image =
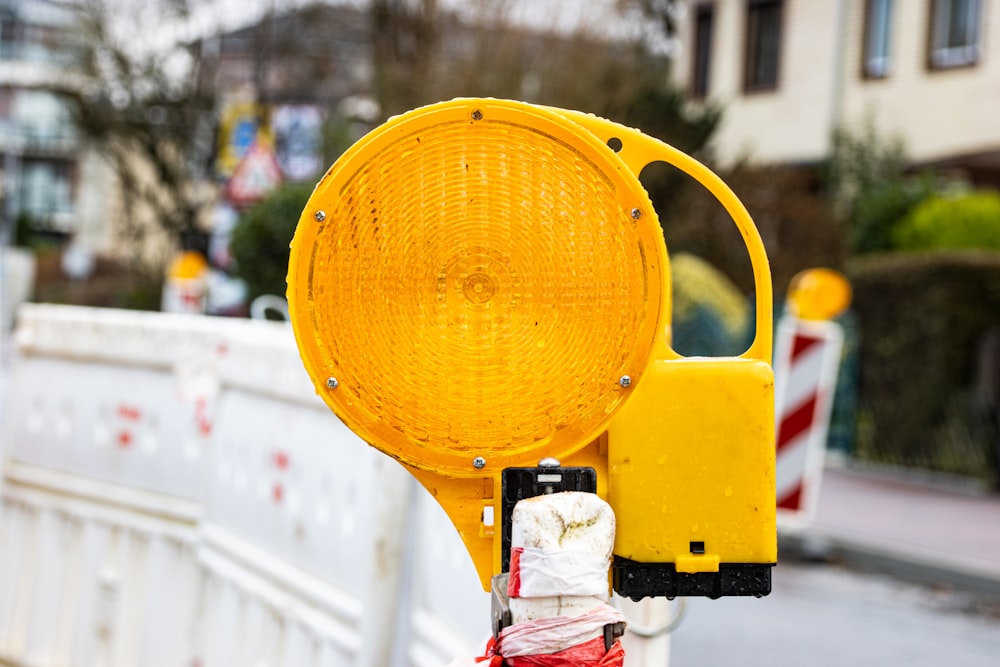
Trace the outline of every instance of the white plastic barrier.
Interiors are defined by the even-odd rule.
[[[77,666],[276,667],[280,666],[439,667],[458,655],[473,655],[489,631],[489,602],[457,533],[440,507],[398,464],[361,442],[317,398],[299,360],[290,328],[280,323],[29,304],[19,311],[18,351],[4,383],[3,465],[0,499],[0,662],[34,667]],[[628,636],[629,665],[666,664],[668,639]],[[655,625],[668,609],[663,604],[630,609],[638,622]]]
[[[376,453],[345,428],[315,395],[299,361],[290,329],[275,323],[31,305],[20,311],[19,352],[5,386],[5,453],[0,528],[0,660],[25,665],[393,665],[436,666],[472,651],[488,630],[489,608],[464,548],[444,514],[395,462]]]
[[[3,246],[0,242],[0,331],[6,331],[11,328],[15,310],[19,304],[31,298],[36,269],[36,263],[34,253],[21,248]]]

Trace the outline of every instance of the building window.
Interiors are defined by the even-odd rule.
[[[749,0],[747,6],[745,53],[744,91],[751,92],[773,90],[777,88],[780,59],[782,12],[782,0]]]
[[[862,71],[863,76],[867,78],[882,78],[889,75],[891,62],[890,55],[891,31],[891,21],[893,10],[893,0],[867,0],[865,9],[864,40],[863,44]]]
[[[931,5],[932,9],[930,32],[929,64],[933,68],[945,68],[972,65],[978,60],[980,48],[980,23],[982,7],[981,0],[934,0]]]
[[[68,231],[59,227],[66,225],[64,214],[73,211],[72,188],[72,173],[69,164],[64,162],[43,160],[26,160],[22,166],[20,182],[20,210],[40,219],[45,228],[52,228],[56,231]]]
[[[696,97],[706,97],[710,89],[710,70],[712,47],[712,38],[714,26],[714,6],[709,4],[703,4],[696,7],[694,14],[694,39],[692,85],[692,94]]]

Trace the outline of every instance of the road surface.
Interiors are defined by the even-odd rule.
[[[686,617],[673,636],[670,666],[806,667],[811,666],[1000,667],[1000,605],[995,601],[984,601],[964,592],[917,586],[886,577],[863,574],[833,566],[786,562],[776,567],[772,594],[766,598],[690,599]]]

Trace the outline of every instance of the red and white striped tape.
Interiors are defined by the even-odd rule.
[[[531,598],[565,596],[591,596],[606,599],[608,594],[608,577],[609,559],[604,555],[580,550],[576,551],[546,548],[514,547],[511,551],[508,586],[508,597],[513,598]]]
[[[507,591],[512,624],[502,630],[496,640],[491,640],[482,656],[456,660],[451,667],[623,667],[624,651],[618,639],[609,647],[605,645],[605,626],[627,623],[624,614],[608,604],[609,590],[608,571],[614,540],[615,516],[609,505],[594,493],[562,492],[525,499],[518,502],[512,515],[511,554]]]
[[[609,605],[600,605],[581,615],[573,617],[564,616],[541,618],[507,627],[502,630],[496,652],[512,663],[511,658],[533,656],[533,662],[522,662],[550,667],[560,665],[570,658],[576,658],[575,665],[590,665],[592,660],[603,664],[608,651],[605,647],[603,634],[605,625],[626,622],[624,614]]]
[[[776,342],[775,369],[776,437],[776,496],[779,521],[792,528],[812,521],[821,478],[831,411],[843,343],[843,334],[840,325],[830,321],[806,321],[786,316],[779,324]]]
[[[492,638],[488,642],[483,655],[475,657],[465,657],[454,660],[447,667],[623,667],[625,654],[620,640],[616,640],[610,648],[606,648],[603,633],[604,626],[627,621],[623,614],[609,605],[600,605],[581,615],[573,617],[565,616],[540,618],[507,627],[502,630],[498,641]]]

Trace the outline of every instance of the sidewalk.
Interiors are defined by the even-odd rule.
[[[829,558],[927,583],[945,585],[992,597],[1000,597],[1000,495],[947,488],[898,476],[847,468],[827,467],[823,476],[815,521],[804,532],[781,535],[779,555]]]

